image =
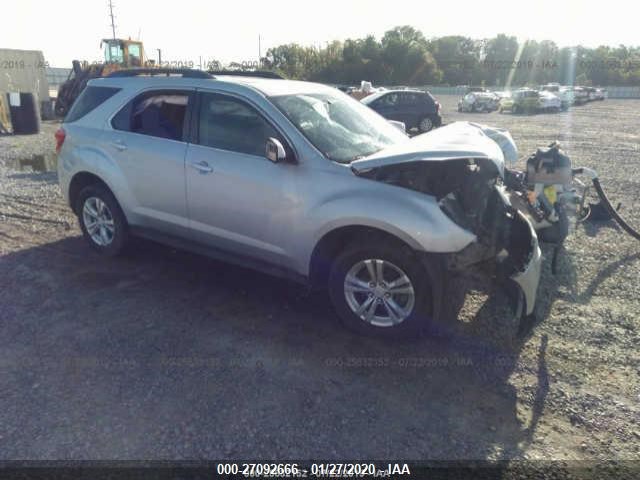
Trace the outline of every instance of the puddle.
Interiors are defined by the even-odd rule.
[[[45,172],[57,170],[57,155],[51,153],[46,154],[35,154],[29,157],[14,159],[10,159],[6,162],[8,167],[14,169],[22,171]]]

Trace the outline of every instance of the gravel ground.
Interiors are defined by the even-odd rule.
[[[323,293],[310,294],[290,283],[140,240],[130,256],[116,259],[99,258],[83,243],[75,220],[61,200],[54,171],[38,171],[50,167],[52,158],[24,160],[53,150],[55,123],[46,123],[40,135],[0,138],[0,459],[201,459],[205,458],[448,459],[484,459],[631,460],[640,454],[639,332],[640,246],[612,223],[580,226],[568,241],[556,277],[545,267],[535,321],[520,341],[505,347],[495,340],[508,324],[501,294],[476,278],[455,279],[453,285],[470,283],[470,294],[450,296],[457,334],[450,338],[388,344],[352,335],[339,325]],[[446,121],[470,120],[509,128],[524,155],[558,138],[576,164],[597,168],[610,197],[623,203],[623,215],[639,227],[640,100],[611,100],[575,108],[567,113],[526,116],[456,113],[456,97],[441,97]]]

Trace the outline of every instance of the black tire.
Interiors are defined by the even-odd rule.
[[[54,110],[56,115],[59,117],[63,117],[67,114],[67,109],[65,105],[61,103],[56,102]]]
[[[425,133],[431,131],[436,125],[436,123],[431,117],[427,116],[428,117],[423,117],[418,123],[418,129],[421,133]],[[427,124],[428,122],[428,126],[427,128]]]
[[[423,262],[408,246],[382,239],[378,241],[358,242],[351,244],[334,259],[330,272],[328,286],[330,299],[338,315],[346,327],[360,334],[388,339],[417,337],[429,331],[429,327],[436,324],[434,320],[434,312],[439,312],[441,289],[433,287],[439,282],[443,282],[442,278],[435,278],[437,269],[424,258]],[[366,259],[379,259],[393,264],[408,276],[414,289],[414,304],[408,316],[401,322],[392,326],[377,326],[367,322],[356,315],[347,302],[344,286],[347,274],[353,266]]]
[[[98,184],[93,184],[83,188],[77,196],[75,209],[83,235],[88,244],[97,252],[103,255],[112,257],[120,254],[124,251],[129,239],[128,226],[126,218],[114,196],[108,188]],[[83,211],[86,201],[91,198],[96,198],[104,202],[113,221],[114,232],[109,243],[105,245],[101,245],[96,242],[89,233],[84,218]]]

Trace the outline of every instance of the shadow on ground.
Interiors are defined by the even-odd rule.
[[[529,365],[539,376],[532,421],[524,424],[516,414],[517,393],[508,381],[518,361],[522,340],[505,349],[477,334],[506,310],[490,298],[466,323],[461,321],[450,337],[393,344],[352,335],[339,325],[323,293],[307,294],[304,288],[267,276],[147,242],[139,242],[131,256],[107,260],[92,253],[79,236],[5,255],[0,263],[0,317],[0,422],[3,426],[0,448],[4,459],[167,459],[186,458],[475,459],[520,457],[532,437],[544,405],[548,384],[545,360],[546,338],[539,340],[537,365]],[[539,315],[546,315],[554,297],[544,293]],[[460,294],[449,297],[453,314],[461,307]]]

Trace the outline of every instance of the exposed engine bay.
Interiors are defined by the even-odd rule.
[[[460,270],[487,260],[499,260],[498,264],[501,271],[509,277],[523,270],[528,263],[531,250],[531,233],[526,221],[511,204],[510,193],[502,180],[500,173],[492,161],[485,159],[458,159],[445,162],[437,161],[416,162],[382,167],[363,174],[366,177],[417,191],[434,196],[445,214],[458,225],[476,234],[478,241],[471,244],[462,251],[450,256],[449,267],[455,270]]]

